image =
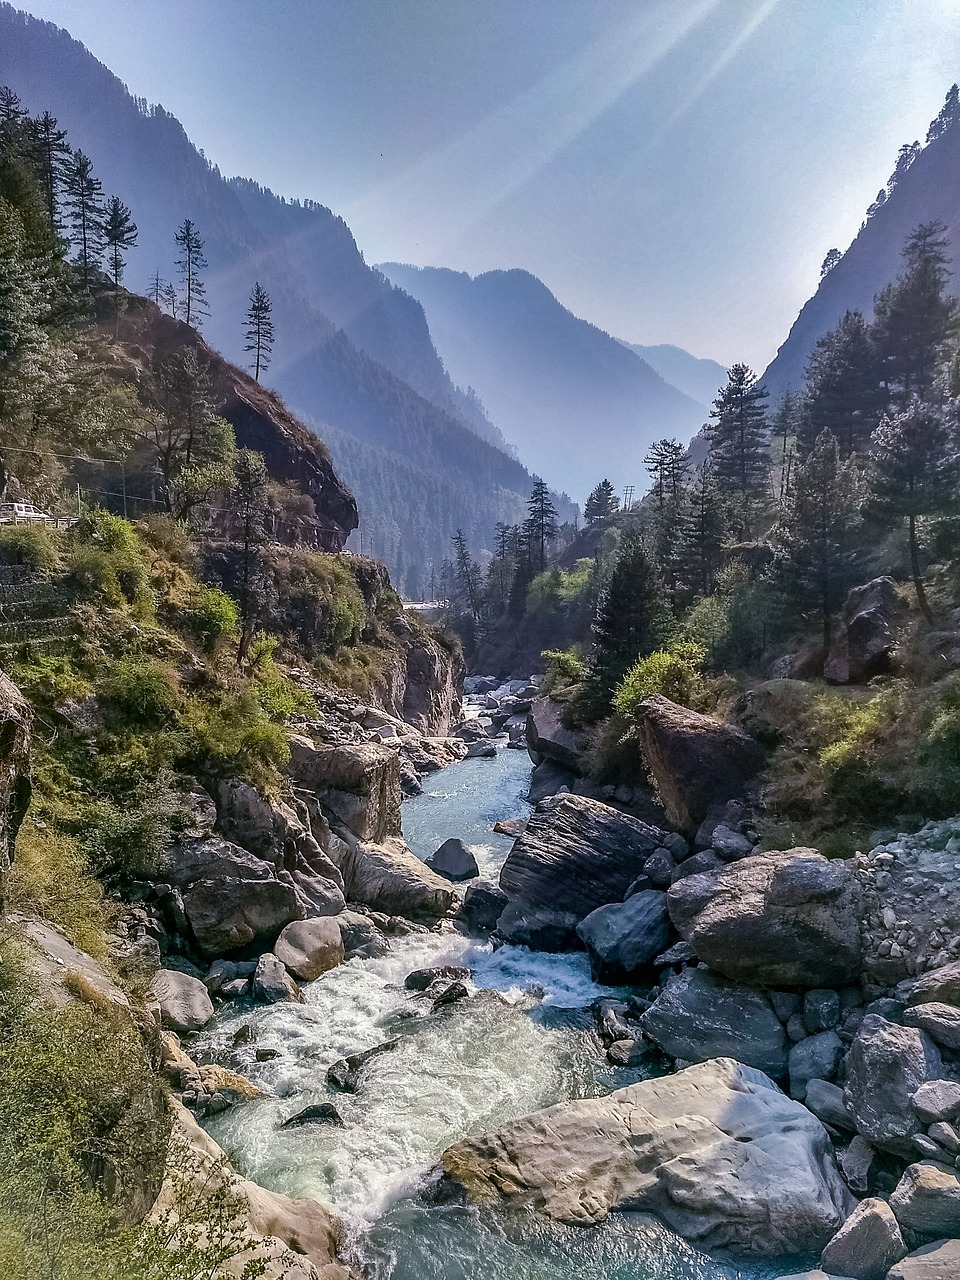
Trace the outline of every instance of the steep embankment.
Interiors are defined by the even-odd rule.
[[[418,298],[425,308],[433,339],[454,379],[474,388],[522,457],[536,458],[546,480],[582,500],[597,481],[606,475],[616,484],[644,484],[643,457],[653,440],[673,434],[686,441],[704,420],[706,409],[677,390],[625,345],[568,311],[539,279],[522,270],[488,272],[474,278],[464,273],[438,268],[419,268],[390,263],[382,266],[388,277]]]
[[[859,233],[838,263],[827,272],[813,297],[804,305],[787,338],[761,379],[770,391],[773,404],[784,391],[800,387],[808,357],[817,339],[834,327],[848,309],[859,310],[870,316],[875,295],[900,273],[903,264],[901,254],[905,239],[918,224],[938,220],[944,224],[951,245],[954,291],[958,288],[956,274],[960,260],[960,127],[955,122],[925,147],[899,179],[882,205],[868,217]]]

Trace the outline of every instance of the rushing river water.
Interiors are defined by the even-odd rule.
[[[609,1066],[586,1006],[609,989],[594,984],[584,955],[547,955],[516,947],[490,948],[450,931],[394,939],[384,958],[349,961],[305,988],[306,1004],[227,1009],[202,1041],[204,1055],[240,1070],[271,1095],[211,1119],[208,1127],[246,1175],[287,1194],[312,1196],[338,1211],[350,1226],[352,1254],[374,1280],[764,1280],[799,1268],[738,1267],[709,1259],[648,1218],[620,1214],[594,1230],[558,1227],[532,1214],[423,1207],[416,1193],[442,1150],[457,1139],[497,1127],[502,1121],[567,1098],[597,1095],[637,1080],[639,1073]],[[475,849],[483,876],[495,876],[512,842],[491,832],[495,820],[526,815],[530,765],[526,753],[503,750],[496,759],[467,760],[427,779],[424,794],[404,803],[404,836],[423,858],[450,836],[460,836]],[[402,988],[405,976],[415,968],[458,963],[472,968],[479,994],[433,1015],[421,1012],[423,1004]],[[368,1063],[358,1094],[331,1094],[325,1072],[336,1059],[396,1037],[399,1045]],[[318,1124],[282,1131],[279,1123],[309,1104],[332,1099],[344,1126]],[[233,1037],[244,1023],[254,1032],[250,1043],[234,1050]],[[257,1062],[256,1050],[277,1054]]]

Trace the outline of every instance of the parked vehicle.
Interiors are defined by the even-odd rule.
[[[50,515],[30,503],[24,502],[0,502],[0,524],[13,523],[50,523],[52,519]]]

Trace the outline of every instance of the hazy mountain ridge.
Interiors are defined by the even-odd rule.
[[[688,439],[704,420],[704,407],[675,388],[623,343],[566,309],[537,277],[523,270],[490,271],[474,277],[447,269],[389,263],[380,265],[388,278],[415,296],[423,305],[434,343],[455,382],[475,387],[492,417],[523,456],[535,456],[545,478],[555,486],[582,497],[606,474],[617,484],[645,484],[642,460],[651,442],[666,435]]]
[[[165,279],[174,277],[174,231],[186,216],[193,220],[204,240],[209,267],[205,273],[211,313],[203,328],[204,337],[238,365],[246,364],[242,335],[249,291],[257,278],[271,294],[277,335],[274,363],[264,377],[308,423],[331,423],[345,440],[356,435],[373,451],[384,450],[384,469],[397,457],[444,472],[435,478],[458,498],[453,504],[474,546],[489,545],[495,521],[513,518],[532,487],[532,475],[513,457],[494,445],[503,439],[487,422],[483,440],[477,432],[483,420],[476,404],[455,389],[433,347],[420,304],[366,265],[345,222],[320,204],[287,202],[246,180],[227,181],[191,143],[179,121],[163,109],[133,98],[121,81],[65,31],[0,3],[0,83],[10,84],[31,111],[50,110],[68,132],[70,144],[90,154],[106,193],[116,194],[131,207],[139,228],[139,244],[131,253],[126,283],[141,290],[158,269]],[[398,497],[399,519],[387,519],[377,498],[379,483],[367,485],[355,466],[350,468],[364,524],[375,535],[380,553],[392,568],[402,541],[407,563],[421,564],[448,553],[453,526],[431,529],[430,546],[414,537],[408,515],[418,509],[415,491]]]
[[[624,342],[623,344],[638,355],[669,383],[685,394],[704,406],[705,413],[715,398],[719,389],[726,383],[728,370],[726,366],[712,359],[697,357],[680,347],[670,344],[659,344],[650,346]]]
[[[809,354],[818,338],[836,326],[846,310],[859,310],[869,317],[872,313],[874,296],[903,269],[901,250],[908,235],[920,222],[943,221],[950,244],[954,293],[960,291],[960,129],[956,124],[926,145],[899,180],[884,203],[868,219],[839,261],[826,273],[813,296],[807,302],[762,378],[774,403],[786,390],[800,388]]]

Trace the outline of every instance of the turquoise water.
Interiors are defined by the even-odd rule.
[[[210,1130],[248,1176],[289,1194],[313,1196],[338,1211],[349,1224],[351,1253],[372,1280],[704,1280],[764,1280],[799,1268],[739,1267],[705,1257],[651,1219],[620,1214],[593,1231],[561,1227],[530,1214],[424,1207],[417,1195],[440,1153],[455,1140],[497,1127],[504,1120],[559,1101],[605,1093],[639,1078],[636,1072],[610,1067],[592,1027],[588,1003],[609,990],[593,983],[585,955],[547,955],[512,946],[494,950],[450,930],[396,939],[384,958],[349,961],[305,989],[306,1004],[226,1011],[203,1040],[206,1055],[240,1070],[270,1094],[209,1121]],[[502,751],[496,759],[466,761],[427,778],[424,794],[404,803],[404,833],[413,850],[425,858],[450,836],[460,836],[474,848],[483,875],[494,879],[513,842],[491,832],[497,819],[526,816],[530,763],[524,752]],[[403,988],[403,978],[413,969],[438,964],[466,964],[474,970],[478,994],[433,1016]],[[359,1094],[331,1095],[325,1083],[326,1068],[340,1057],[396,1037],[398,1046],[369,1063]],[[332,1098],[345,1124],[279,1130],[282,1120],[312,1103]],[[240,1024],[251,1024],[256,1039],[237,1051],[231,1045]],[[256,1062],[255,1049],[276,1051],[270,1061]]]

